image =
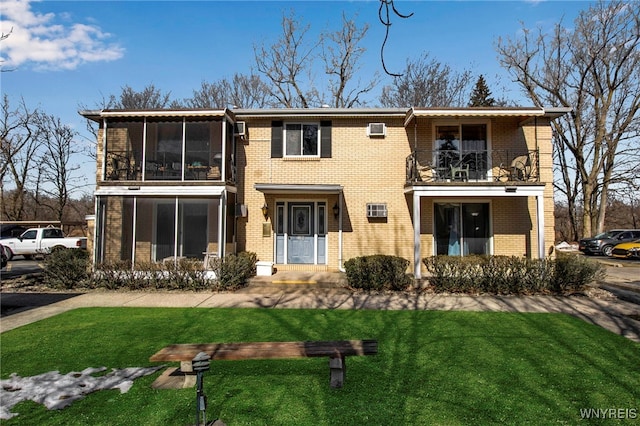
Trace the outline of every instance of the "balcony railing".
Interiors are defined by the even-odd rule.
[[[211,181],[225,181],[231,183],[235,183],[236,172],[235,165],[230,162],[227,163],[227,180],[222,175],[222,154],[215,154],[210,164],[202,160],[189,162],[178,161],[170,155],[164,155],[165,153],[156,153],[154,160],[148,159],[143,164],[141,152],[129,151],[112,151],[107,152],[106,157],[105,180],[120,181],[161,181],[165,180],[196,181],[206,180]]]
[[[416,150],[406,158],[406,173],[407,183],[426,182],[539,182],[539,156],[537,150],[461,150]]]

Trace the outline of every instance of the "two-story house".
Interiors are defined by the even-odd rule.
[[[553,241],[553,210],[551,120],[570,111],[566,108],[528,108],[274,109],[123,111],[81,111],[81,115],[100,123],[94,260],[129,260],[135,262],[157,262],[167,258],[188,257],[203,258],[208,252],[221,256],[239,250],[255,251],[261,261],[272,262],[278,270],[339,270],[348,258],[371,254],[394,254],[411,260],[416,278],[422,275],[421,258],[433,255],[493,254],[544,257]]]

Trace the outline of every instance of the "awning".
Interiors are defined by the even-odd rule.
[[[284,184],[262,183],[254,183],[254,188],[259,191],[266,194],[337,194],[342,193],[343,189],[342,185],[328,184]]]

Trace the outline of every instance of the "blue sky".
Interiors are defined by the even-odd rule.
[[[367,49],[359,74],[365,81],[376,72],[384,74],[380,61],[380,47],[384,37],[384,28],[378,21],[379,1],[169,1],[54,1],[2,0],[0,7],[2,32],[12,34],[0,44],[3,70],[14,69],[0,74],[1,92],[7,95],[14,106],[23,98],[28,106],[55,115],[86,136],[83,119],[76,113],[81,105],[93,108],[110,95],[118,95],[126,84],[139,91],[151,83],[177,100],[187,98],[205,81],[211,82],[240,73],[249,73],[254,63],[254,45],[271,45],[281,36],[281,17],[293,10],[302,23],[310,25],[309,38],[314,38],[321,30],[339,30],[343,13],[371,26],[363,44]],[[470,69],[475,75],[484,73],[496,97],[504,96],[529,106],[498,63],[494,45],[499,37],[517,37],[523,22],[527,28],[541,27],[547,30],[562,19],[568,27],[579,12],[588,8],[591,1],[412,1],[395,0],[396,8],[402,13],[414,13],[408,20],[392,16],[392,25],[385,53],[385,63],[391,72],[401,72],[408,58],[416,59],[424,52],[457,70]],[[93,166],[88,159],[79,159],[91,176]],[[386,76],[381,84],[388,84],[391,78]],[[371,99],[374,106],[378,90]],[[507,88],[504,93],[498,86]]]

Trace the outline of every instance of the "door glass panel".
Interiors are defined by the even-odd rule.
[[[155,261],[159,261],[165,258],[174,256],[175,248],[175,202],[168,202],[166,203],[158,203],[156,207],[156,222],[155,245]]]
[[[292,206],[291,211],[292,213],[290,235],[311,235],[310,210],[311,210],[309,206]]]
[[[488,203],[471,203],[465,204],[437,203],[434,210],[435,214],[435,225],[436,255],[445,255],[456,256],[474,254],[490,254],[489,207]]]
[[[185,257],[203,259],[204,254],[207,250],[208,223],[207,216],[208,206],[206,202],[186,201],[180,201],[179,207],[181,223],[179,239],[181,246],[181,251],[180,255]]]
[[[462,204],[463,230],[463,236],[464,254],[476,254],[480,255],[489,254],[489,225],[488,221],[489,213],[488,204],[484,203],[478,204]]]
[[[460,141],[459,128],[456,124],[455,126],[436,126],[436,136],[437,138],[435,142],[436,154],[435,162],[437,169],[438,175],[443,178],[451,178],[451,166],[458,166],[460,158]]]
[[[462,132],[462,144],[461,148],[462,158],[462,163],[469,166],[469,178],[474,179],[486,179],[487,175],[487,149],[486,124],[465,124],[461,126]]]

